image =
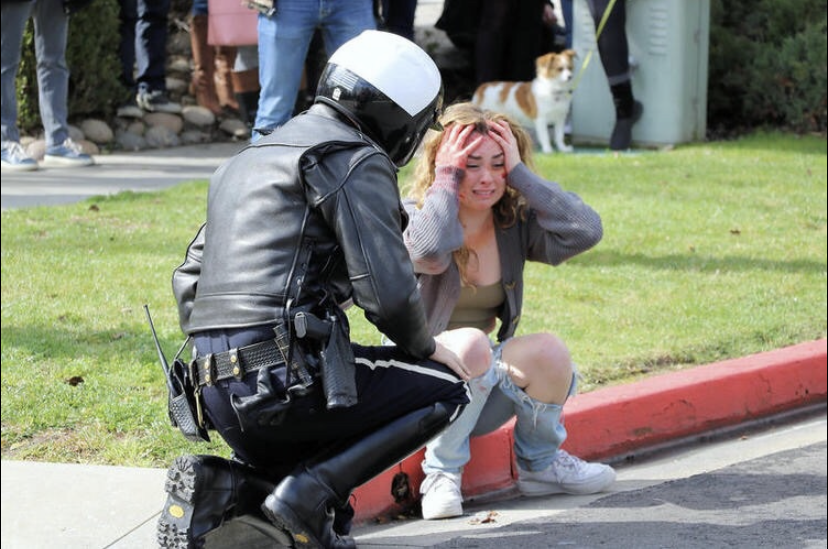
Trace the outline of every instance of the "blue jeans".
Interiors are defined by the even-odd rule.
[[[516,415],[514,434],[516,458],[519,466],[525,470],[540,471],[550,466],[566,437],[566,430],[561,421],[562,406],[542,403],[532,399],[510,379],[501,360],[502,344],[493,346],[493,362],[486,374],[469,381],[471,400],[459,417],[438,437],[427,446],[422,466],[425,474],[439,471],[460,474],[470,458],[470,438],[492,432]],[[569,395],[574,395],[576,388],[576,377],[574,374]]]
[[[122,81],[128,88],[146,91],[166,91],[166,53],[168,16],[171,0],[120,0],[120,42],[119,53],[122,66]]]
[[[261,87],[255,129],[274,129],[283,124],[292,116],[310,43],[317,26],[321,29],[325,49],[328,56],[344,43],[367,29],[376,29],[372,0],[279,0],[276,13],[269,17],[260,13],[258,20],[259,79]],[[254,130],[253,141],[262,136]]]
[[[47,147],[60,146],[68,137],[68,84],[70,74],[65,59],[68,24],[68,16],[64,13],[61,0],[37,0],[33,2],[3,2],[2,7],[2,48],[0,64],[0,84],[2,88],[2,104],[0,116],[2,127],[2,141],[19,142],[19,130],[17,126],[16,76],[20,64],[23,35],[27,20],[33,16],[34,25],[39,107],[41,119],[44,127]]]

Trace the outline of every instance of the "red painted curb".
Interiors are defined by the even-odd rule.
[[[790,410],[826,400],[828,389],[826,378],[826,338],[773,351],[652,377],[638,382],[606,388],[574,396],[565,406],[565,421],[569,435],[564,447],[572,454],[588,460],[607,459],[635,450]],[[422,450],[355,490],[356,523],[363,522],[398,513],[417,499],[423,476],[420,466],[423,454]],[[514,484],[513,420],[494,432],[472,440],[472,457],[463,474],[463,493],[466,498],[509,488]],[[400,502],[395,502],[391,489],[393,479],[399,473],[407,474],[410,493]]]

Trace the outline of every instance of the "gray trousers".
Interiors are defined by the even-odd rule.
[[[17,125],[17,105],[15,81],[20,62],[23,35],[27,20],[32,16],[34,24],[40,116],[44,127],[47,148],[60,145],[68,138],[67,110],[69,73],[65,58],[69,16],[64,13],[61,0],[33,0],[33,1],[2,2],[2,48],[0,64],[0,83],[2,95],[2,104],[0,110],[2,141],[18,142],[20,137]]]

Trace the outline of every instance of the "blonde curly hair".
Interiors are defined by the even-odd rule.
[[[534,171],[532,156],[533,145],[531,138],[525,129],[505,114],[482,109],[470,102],[460,102],[447,107],[439,120],[445,130],[455,124],[463,126],[473,125],[476,133],[488,134],[490,122],[506,121],[509,125],[517,143],[521,160],[529,169]],[[413,178],[408,196],[416,201],[418,208],[422,206],[427,192],[435,180],[435,159],[444,134],[442,131],[429,130],[424,139],[422,151],[414,168]],[[497,226],[504,228],[511,226],[525,215],[525,200],[519,192],[507,185],[504,195],[493,207],[494,219]],[[470,251],[465,246],[454,252],[454,257],[460,271],[463,284],[467,285],[466,268],[470,258]]]

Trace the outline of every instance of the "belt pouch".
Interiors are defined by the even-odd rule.
[[[168,412],[172,424],[177,427],[188,440],[195,441],[210,441],[207,430],[197,418],[198,414],[198,404],[195,400],[199,398],[185,365],[180,359],[174,359],[172,366],[172,372],[173,378],[183,382],[180,391],[174,391],[170,388],[168,402]]]

